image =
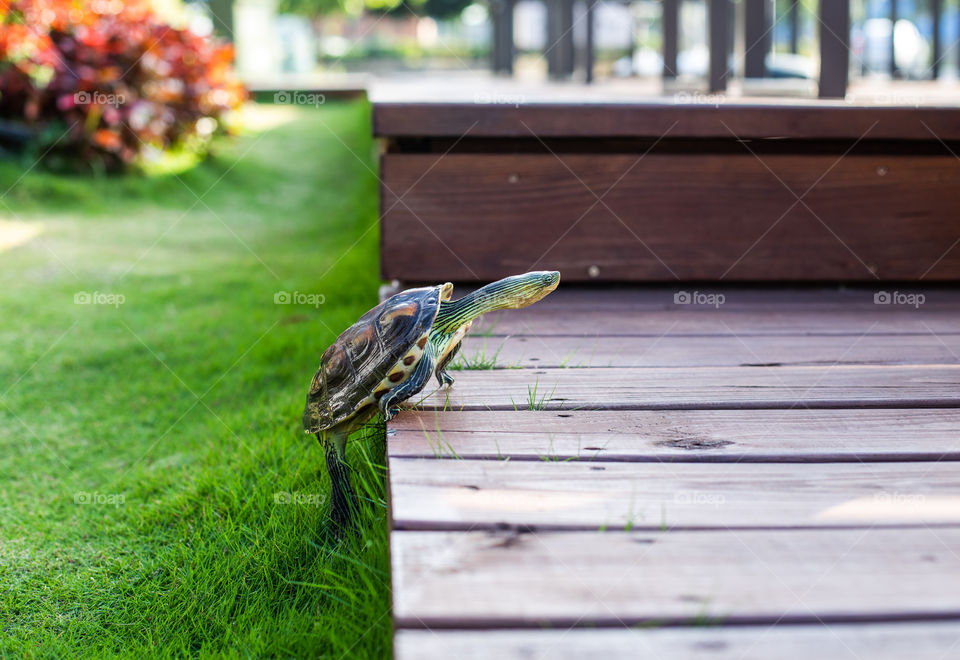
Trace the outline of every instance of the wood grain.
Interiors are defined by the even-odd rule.
[[[767,623],[864,621],[960,617],[960,529],[848,530],[628,533],[579,532],[519,534],[512,532],[393,532],[391,536],[395,619],[399,627],[453,628],[499,626],[623,626],[642,622],[671,623]]]
[[[960,525],[960,470],[955,463],[855,463],[802,465],[749,463],[677,463],[669,464],[592,461],[536,461],[447,460],[391,458],[389,475],[394,529],[438,530],[493,528],[502,524],[530,529],[721,529],[928,525]]]
[[[547,268],[561,270],[566,281],[795,281],[960,280],[960,251],[946,251],[957,240],[955,191],[960,184],[960,162],[951,155],[803,155],[765,155],[762,160],[745,150],[739,154],[606,154],[602,155],[468,154],[386,154],[382,160],[381,266],[384,278],[406,280],[446,279],[468,281],[495,279],[517,272]]]
[[[456,457],[465,459],[558,460],[580,459],[609,461],[730,462],[960,461],[960,409],[929,409],[813,410],[801,409],[784,410],[573,411],[569,412],[523,411],[404,412],[389,423],[387,450],[391,457]]]
[[[496,631],[399,630],[395,636],[395,657],[399,660],[487,660],[494,657],[503,660],[580,660],[591,657],[613,660],[643,657],[658,660],[688,660],[692,658],[708,658],[712,660],[807,660],[814,658],[857,660],[944,660],[955,654],[960,645],[960,623],[954,621],[871,624],[833,624],[645,629],[502,630]]]
[[[857,139],[932,140],[935,135],[946,141],[960,139],[960,126],[956,120],[957,109],[942,107],[866,107],[842,103],[791,101],[770,101],[763,104],[728,101],[721,105],[652,102],[642,103],[600,103],[524,104],[517,106],[505,104],[447,103],[376,103],[373,110],[374,133],[378,136],[509,137],[559,137],[714,138],[727,139],[740,138]]]
[[[809,336],[700,336],[621,337],[545,336],[492,337],[480,335],[466,341],[454,368],[471,367],[495,360],[497,367],[518,368],[570,367],[574,368],[732,366],[868,364],[960,364],[960,335],[927,335]]]
[[[459,371],[455,386],[434,391],[411,403],[430,410],[522,410],[531,407],[548,410],[618,410],[766,408],[909,407],[956,407],[960,402],[960,365],[840,365],[836,366],[666,368],[495,370]]]

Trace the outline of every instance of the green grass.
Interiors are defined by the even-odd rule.
[[[257,129],[217,145],[215,156],[185,171],[100,179],[61,177],[0,162],[0,510],[0,657],[388,657],[390,652],[389,580],[384,498],[382,429],[370,428],[349,450],[355,478],[369,503],[359,538],[336,542],[329,533],[324,502],[329,488],[316,440],[301,433],[300,418],[306,389],[323,349],[376,300],[376,184],[367,105],[331,103],[319,110],[259,106],[247,117]],[[276,292],[315,294],[314,303],[275,305]],[[75,295],[85,292],[116,303],[123,295],[123,304],[75,304]],[[27,243],[10,239],[36,232]]]

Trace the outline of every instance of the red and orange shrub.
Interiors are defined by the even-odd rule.
[[[153,12],[149,0],[14,0],[0,3],[0,120],[13,121],[28,127],[35,138],[35,151],[86,163],[97,169],[117,169],[136,160],[146,147],[164,148],[206,138],[217,128],[225,112],[243,102],[244,90],[232,75],[232,47],[165,23]]]

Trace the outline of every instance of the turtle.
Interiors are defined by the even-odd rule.
[[[455,301],[451,300],[454,286],[450,283],[410,289],[397,293],[370,310],[344,332],[322,354],[319,367],[310,383],[302,420],[305,433],[315,435],[323,448],[332,489],[330,511],[332,520],[339,529],[352,523],[357,502],[344,457],[348,436],[379,413],[387,422],[399,413],[399,404],[420,392],[434,375],[441,387],[454,385],[447,368],[461,347],[464,336],[476,318],[494,310],[526,307],[546,296],[558,286],[561,273],[554,271],[535,271],[502,279],[482,287]]]

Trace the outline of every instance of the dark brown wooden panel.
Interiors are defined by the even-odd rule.
[[[960,409],[931,409],[809,410],[801,408],[789,410],[568,411],[462,411],[454,412],[432,411],[404,412],[391,420],[386,451],[392,457],[443,457],[467,459],[648,461],[677,462],[960,461]]]
[[[785,626],[743,626],[731,627],[701,626],[694,628],[647,628],[585,629],[472,631],[462,630],[399,630],[395,636],[395,657],[399,660],[489,660],[582,660],[587,657],[607,660],[635,660],[640,657],[655,660],[689,660],[694,657],[715,660],[808,660],[815,658],[838,660],[945,660],[960,647],[960,621],[871,624],[813,624]]]
[[[960,617],[960,528],[933,529],[802,530],[699,532],[566,532],[519,534],[510,530],[499,532],[394,532],[391,536],[395,620],[399,627],[577,626],[685,623],[813,623]]]
[[[634,104],[572,103],[546,104],[396,103],[376,103],[373,111],[374,131],[377,136],[498,137],[550,137],[733,138],[860,139],[904,139],[933,140],[937,136],[944,140],[960,140],[960,108],[875,107],[851,106],[841,102],[803,102],[793,101],[764,104],[726,102],[720,105],[651,102]]]
[[[440,280],[480,281],[533,269],[560,269],[565,281],[674,281],[678,280],[795,281],[960,280],[960,249],[951,249],[960,237],[956,191],[960,188],[960,161],[951,156],[814,155],[770,155],[761,161],[747,152],[737,155],[609,155],[520,155],[471,154],[427,155],[387,154],[383,159],[381,264],[384,277],[409,281]]]

